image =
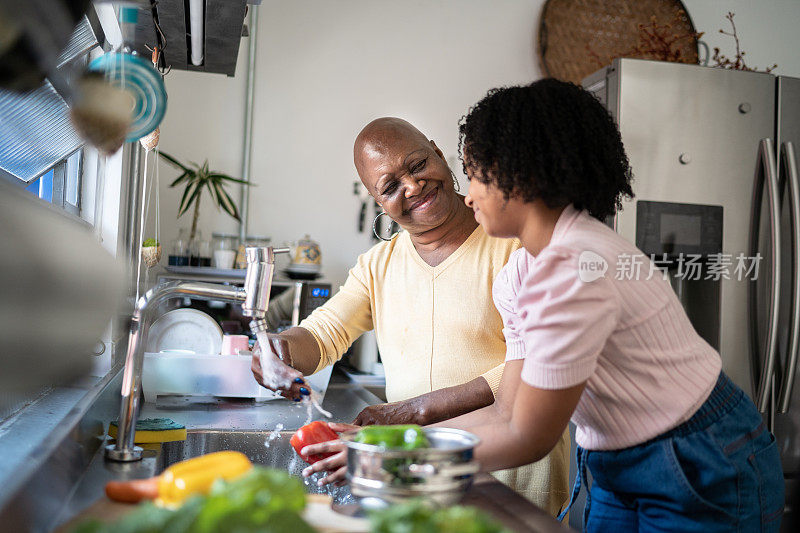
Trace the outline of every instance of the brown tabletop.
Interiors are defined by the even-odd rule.
[[[553,532],[563,533],[571,530],[553,517],[508,487],[487,474],[482,474],[477,477],[473,485],[463,499],[462,504],[474,506],[486,511],[508,528],[518,533],[533,532],[540,532],[544,533]]]

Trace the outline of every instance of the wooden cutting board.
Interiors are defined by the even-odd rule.
[[[109,499],[104,495],[103,497],[77,515],[72,519],[56,529],[56,533],[69,533],[78,525],[88,520],[93,519],[105,523],[116,521],[137,507],[135,505],[115,502]]]
[[[331,500],[329,496],[320,494],[309,494],[307,498],[307,505],[302,517],[320,533],[343,533],[347,532],[360,533],[365,533],[369,531],[369,522],[365,519],[349,517],[334,511],[331,507]],[[136,505],[114,502],[104,496],[68,522],[57,529],[55,533],[69,533],[79,524],[90,519],[94,519],[103,522],[110,522],[115,521],[135,509]]]
[[[327,533],[341,533],[345,532],[362,533],[369,532],[369,520],[364,518],[356,518],[344,515],[335,511],[331,507],[331,498],[323,494],[309,494],[307,497],[307,506],[303,514],[303,518],[311,525],[320,532]]]
[[[511,530],[520,533],[565,533],[568,528],[512,490],[487,474],[479,474],[461,504],[474,506],[488,513]],[[331,510],[330,499],[326,494],[307,495],[307,506],[303,516],[308,523],[322,533],[341,533],[348,532],[361,533],[369,531],[369,522],[365,519],[353,518]],[[123,504],[111,501],[104,496],[56,531],[60,533],[67,533],[80,523],[91,518],[106,522],[110,522],[118,519],[136,507],[130,504]]]

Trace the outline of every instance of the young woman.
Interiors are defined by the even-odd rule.
[[[576,425],[578,472],[572,500],[585,482],[587,467],[594,477],[585,509],[585,526],[588,531],[778,531],[784,503],[783,479],[777,445],[751,400],[721,370],[721,357],[694,330],[669,284],[659,275],[616,280],[618,258],[643,253],[600,221],[619,208],[621,196],[632,196],[630,170],[620,136],[609,114],[589,93],[574,85],[549,79],[526,86],[493,90],[468,113],[460,127],[462,155],[471,186],[466,201],[488,235],[519,238],[524,248],[514,253],[494,284],[494,299],[504,319],[508,353],[523,358],[520,383],[513,398],[440,424],[469,430],[483,439],[475,454],[485,470],[505,468],[537,460],[549,451],[571,418]],[[587,259],[608,265],[604,276],[583,275],[580,262]]]
[[[469,428],[485,440],[478,455],[485,467],[494,468],[527,462],[546,452],[570,417],[577,426],[578,464],[582,482],[587,466],[594,479],[587,502],[587,531],[778,531],[784,502],[782,469],[776,444],[752,401],[721,370],[721,357],[694,331],[675,294],[660,275],[620,280],[615,275],[620,258],[644,254],[601,222],[618,208],[622,195],[632,196],[629,166],[618,131],[607,111],[588,93],[575,85],[544,79],[534,84],[491,91],[466,117],[460,128],[465,168],[471,183],[466,201],[489,235],[520,238],[524,248],[513,255],[494,288],[497,299],[512,292],[516,307],[505,311],[510,345],[516,336],[525,347],[521,380],[512,409],[497,423],[472,428],[467,417],[447,423]],[[596,279],[581,270],[581,256],[608,264],[605,275]]]

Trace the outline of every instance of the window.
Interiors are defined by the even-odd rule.
[[[81,186],[83,150],[78,150],[66,159],[59,162],[41,176],[28,183],[24,188],[41,199],[58,207],[75,216],[80,216],[81,202]]]
[[[0,176],[17,183],[39,198],[74,216],[80,216],[81,205],[83,142],[73,128],[70,121],[68,103],[64,95],[55,87],[67,88],[67,82],[83,71],[92,54],[101,54],[98,36],[88,18],[84,16],[74,29],[66,47],[57,59],[58,77],[62,82],[53,85],[48,79],[37,89],[22,93],[0,88]]]

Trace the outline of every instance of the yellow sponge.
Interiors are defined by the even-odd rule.
[[[146,443],[159,443],[186,440],[187,434],[185,426],[179,424],[168,418],[152,418],[137,421],[135,432],[135,443],[139,444]],[[109,428],[109,436],[116,439],[118,428],[117,422],[111,422]]]

